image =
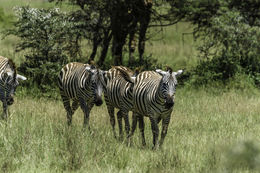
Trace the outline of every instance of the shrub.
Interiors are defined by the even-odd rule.
[[[223,12],[223,14],[212,18],[210,27],[206,28],[203,32],[199,33],[202,43],[198,48],[200,51],[200,56],[201,60],[199,64],[195,69],[194,72],[197,77],[196,81],[198,84],[207,83],[213,80],[215,81],[219,80],[224,81],[231,78],[235,76],[236,73],[245,73],[253,77],[256,84],[259,84],[260,64],[260,56],[259,52],[260,48],[259,42],[260,34],[260,30],[259,26],[252,26],[248,24],[248,20],[244,17],[237,11],[228,11]]]
[[[26,84],[27,86],[32,87],[37,86],[41,92],[48,92],[56,89],[57,79],[58,74],[63,65],[71,61],[77,61],[81,57],[80,44],[81,33],[77,31],[77,25],[82,24],[74,21],[76,19],[68,17],[67,13],[61,12],[58,8],[52,9],[40,9],[25,7],[16,8],[16,14],[18,19],[15,23],[15,29],[7,30],[6,35],[14,35],[20,38],[20,40],[16,48],[17,51],[27,50],[25,53],[25,62],[22,63],[19,69],[29,79]]]

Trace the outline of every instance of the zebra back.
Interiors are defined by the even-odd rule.
[[[90,65],[76,62],[72,62],[64,66],[61,71],[59,75],[59,79],[58,82],[60,90],[61,90],[70,98],[78,98],[79,95],[84,95],[84,97],[91,97],[91,95],[90,90],[85,86],[88,86],[89,82],[89,72],[85,69]]]

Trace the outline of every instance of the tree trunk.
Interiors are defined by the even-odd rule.
[[[129,41],[128,45],[129,51],[129,60],[128,65],[130,66],[134,64],[135,60],[134,56],[133,55],[134,51],[135,52],[136,43],[135,34],[136,34],[137,20],[134,20],[134,21],[131,27],[130,26]]]
[[[129,17],[128,8],[127,4],[126,4],[122,2],[116,2],[118,3],[115,9],[113,9],[113,12],[111,16],[111,24],[113,40],[112,45],[112,54],[114,61],[114,65],[122,65],[122,59],[123,47],[126,41],[127,33],[128,35],[128,30],[130,22],[131,22]]]
[[[98,46],[100,44],[100,40],[99,42],[98,40],[94,38],[92,50],[92,52],[90,56],[89,60],[94,60],[94,58],[95,58]]]
[[[150,22],[151,14],[151,8],[152,7],[148,6],[143,7],[145,8],[144,12],[143,16],[144,15],[140,22],[140,26],[139,39],[138,47],[139,55],[139,62],[143,62],[143,56],[145,48],[146,34],[148,26]]]
[[[98,64],[100,67],[103,66],[105,58],[106,58],[107,53],[109,46],[109,44],[112,38],[112,34],[108,32],[105,34],[105,36],[103,42],[101,55],[99,60],[98,63]]]

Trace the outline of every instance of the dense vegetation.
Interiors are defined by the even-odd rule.
[[[242,7],[234,0],[226,1],[221,0],[207,1],[183,1],[175,0],[154,2],[146,0],[137,3],[137,1],[109,1],[105,0],[95,1],[88,1],[74,0],[68,1],[56,0],[56,4],[68,2],[76,8],[63,12],[57,8],[51,9],[40,9],[28,7],[24,7],[16,8],[16,14],[17,18],[12,29],[7,29],[5,35],[14,35],[20,38],[20,42],[16,46],[16,51],[28,50],[25,55],[25,61],[21,65],[20,71],[32,79],[26,84],[31,87],[35,86],[44,92],[49,91],[56,85],[56,81],[57,73],[61,67],[63,65],[70,61],[77,61],[86,62],[89,60],[94,60],[97,54],[101,56],[96,59],[97,64],[106,69],[113,65],[126,65],[130,67],[139,66],[142,64],[142,69],[152,69],[163,66],[154,57],[144,53],[145,49],[145,43],[150,39],[156,38],[152,36],[157,31],[156,27],[162,29],[170,25],[174,25],[180,21],[187,21],[193,24],[192,32],[194,37],[198,42],[197,51],[199,52],[197,56],[199,62],[190,67],[183,66],[188,69],[183,78],[194,85],[203,85],[217,81],[226,82],[232,80],[237,77],[242,78],[246,76],[251,80],[251,85],[259,85],[260,81],[260,45],[258,44],[260,35],[259,26],[259,1],[253,1],[248,2],[241,1]],[[123,48],[128,42],[128,56],[123,52]],[[138,52],[139,58],[135,58],[136,54],[134,54],[135,47],[138,47]],[[84,55],[83,53],[86,49],[92,52]],[[107,54],[111,47],[111,54]],[[100,52],[98,47],[101,47]]]
[[[242,1],[223,0],[205,1],[175,0],[163,1],[168,4],[162,6],[162,0],[154,5],[152,15],[159,14],[169,14],[171,18],[152,19],[146,33],[146,45],[141,64],[139,54],[127,48],[130,37],[126,37],[122,51],[122,64],[132,67],[142,64],[146,70],[168,64],[175,69],[185,68],[185,75],[178,82],[186,84],[177,88],[176,102],[165,143],[159,151],[151,151],[152,143],[152,137],[150,123],[146,120],[145,134],[148,146],[142,149],[138,131],[136,133],[131,147],[127,147],[125,143],[114,139],[105,105],[100,108],[94,107],[90,117],[91,134],[87,131],[82,131],[83,115],[79,109],[73,117],[73,125],[70,129],[66,125],[65,109],[59,99],[55,100],[41,96],[57,97],[56,84],[56,76],[63,64],[72,61],[86,62],[93,58],[102,68],[107,69],[114,63],[113,46],[113,36],[109,42],[106,56],[101,59],[103,50],[106,44],[101,43],[105,40],[105,30],[94,29],[99,15],[95,15],[96,8],[91,8],[85,5],[81,7],[76,4],[80,2],[93,2],[89,1],[73,0],[68,4],[64,2],[57,4],[39,0],[29,3],[25,0],[1,0],[0,15],[1,36],[5,37],[0,42],[0,54],[13,59],[19,68],[29,79],[27,83],[18,89],[15,104],[10,107],[10,119],[6,122],[0,120],[0,172],[259,172],[260,168],[259,123],[259,99],[260,93],[255,86],[259,86],[259,0]],[[88,23],[83,20],[85,12],[90,9],[91,14]],[[180,21],[172,26],[151,27],[161,21],[163,26]],[[90,31],[103,32],[97,40],[95,33]],[[138,42],[140,32],[136,31],[135,41]],[[97,51],[94,45],[95,40],[98,44]],[[134,30],[141,29],[139,23]],[[130,55],[134,61],[129,64]],[[99,0],[94,3],[101,3],[106,1]],[[164,6],[167,10],[161,11]]]

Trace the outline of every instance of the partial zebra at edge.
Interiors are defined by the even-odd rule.
[[[15,91],[17,87],[19,84],[19,80],[24,80],[28,79],[24,76],[17,74],[17,71],[15,63],[10,59],[0,56],[0,98],[3,104],[3,113],[2,117],[5,119],[7,119],[8,115],[8,111],[7,110],[9,105],[12,105],[14,102],[14,98]]]

